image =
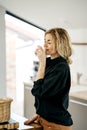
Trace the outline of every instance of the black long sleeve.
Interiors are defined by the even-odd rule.
[[[71,116],[67,110],[68,109],[69,101],[69,93],[71,81],[70,76],[70,70],[69,66],[64,58],[60,57],[57,58],[52,60],[49,58],[47,58],[46,65],[45,74],[44,79],[40,79],[34,82],[34,83],[33,87],[31,91],[32,93],[35,97],[35,103],[36,113],[40,115],[47,120],[52,122],[59,123],[65,125],[71,125],[72,123]]]
[[[32,90],[32,94],[35,96],[37,96],[43,98],[48,98],[53,96],[57,94],[60,94],[58,95],[62,94],[62,91],[63,93],[65,86],[66,88],[66,85],[68,85],[67,88],[69,89],[70,84],[68,83],[70,83],[70,79],[67,81],[68,78],[70,78],[69,75],[69,69],[66,63],[61,63],[63,62],[56,64],[52,67],[54,68],[51,68],[51,66],[46,69],[47,72],[44,78],[45,79],[40,79],[34,82],[34,86]]]

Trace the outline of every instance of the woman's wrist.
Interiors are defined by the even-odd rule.
[[[45,64],[40,64],[38,70],[36,77],[36,80],[43,78],[42,79],[44,78],[45,68]]]

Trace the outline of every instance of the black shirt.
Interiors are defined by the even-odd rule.
[[[70,114],[67,109],[68,109],[69,103],[69,93],[71,82],[70,73],[70,69],[68,64],[64,58],[60,57],[53,59],[52,59],[49,57],[46,62],[46,66],[44,79],[40,79],[34,82],[34,83],[33,87],[31,91],[32,93],[35,97],[35,103],[36,113],[40,115],[42,117],[48,121],[63,125],[69,126],[73,124],[73,122]]]

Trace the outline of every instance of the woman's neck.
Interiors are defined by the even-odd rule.
[[[54,59],[60,56],[57,52],[56,54],[50,56],[52,60],[53,59]]]

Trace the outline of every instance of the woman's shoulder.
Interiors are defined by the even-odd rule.
[[[53,64],[51,65],[55,65],[58,64],[56,65],[63,64],[68,65],[68,64],[66,60],[65,58],[64,60],[64,58],[60,56],[61,57],[56,57],[55,59],[51,59],[51,57],[46,57],[46,63],[50,65]]]
[[[62,69],[63,70],[69,69],[69,66],[66,60],[67,59],[65,59],[62,57],[58,57],[54,59],[52,59],[49,57],[47,57],[46,61],[47,59],[47,67],[55,68],[57,70],[61,69],[60,70]]]

